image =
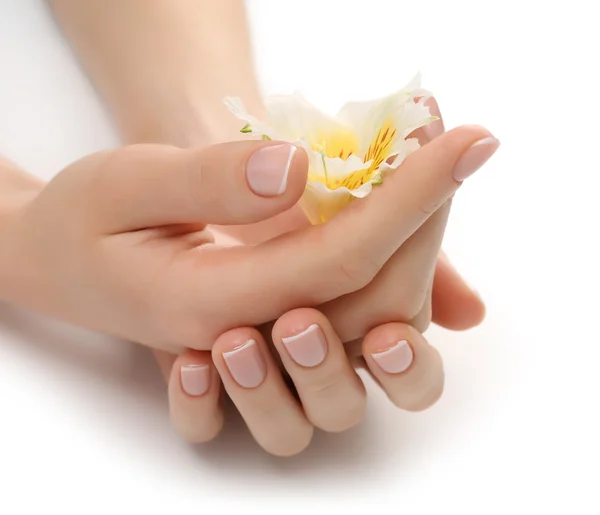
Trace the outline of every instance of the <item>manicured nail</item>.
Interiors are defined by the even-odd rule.
[[[201,396],[207,392],[210,386],[210,367],[207,365],[198,365],[192,364],[182,366],[180,371],[181,385],[184,391],[191,396]]]
[[[397,374],[406,371],[410,366],[413,360],[413,353],[412,349],[406,340],[401,340],[392,347],[384,351],[370,354],[371,356],[383,371],[392,374]]]
[[[287,184],[287,179],[293,158],[297,149],[294,145],[288,144],[280,144],[264,147],[252,154],[246,165],[246,172],[248,183],[253,192],[258,195],[270,197],[280,195],[285,191]]]
[[[305,367],[314,367],[322,363],[326,356],[327,352],[327,342],[320,328],[317,324],[313,324],[301,333],[293,336],[282,338],[284,344],[292,359],[298,364]]]
[[[479,169],[482,165],[486,163],[499,147],[501,142],[493,137],[487,137],[476,142],[464,152],[455,165],[453,171],[453,176],[456,181],[463,181]]]
[[[424,105],[429,107],[430,113],[431,116],[435,116],[439,118],[439,120],[434,121],[423,127],[423,131],[425,135],[428,139],[430,141],[436,138],[445,132],[445,129],[443,121],[441,118],[441,113],[439,107],[435,98],[432,97],[426,101]]]
[[[245,388],[254,388],[260,385],[266,377],[266,364],[257,343],[254,339],[250,339],[242,345],[229,352],[223,352],[223,358],[234,380],[241,386]]]

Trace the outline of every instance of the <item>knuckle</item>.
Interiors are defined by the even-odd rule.
[[[369,284],[380,270],[381,266],[370,253],[360,250],[352,252],[341,252],[336,261],[334,276],[338,277],[340,282],[348,292],[362,289]]]
[[[411,291],[411,289],[405,290],[402,297],[398,302],[396,306],[396,314],[399,319],[399,321],[406,322],[411,320],[418,316],[426,303],[427,295],[427,290],[423,288],[419,288]]]
[[[441,206],[443,202],[438,199],[428,199],[421,201],[417,206],[419,211],[423,216],[428,218],[436,212]]]
[[[430,303],[426,303],[426,304],[418,314],[409,322],[411,326],[415,328],[419,333],[425,333],[429,328],[431,324],[432,318],[432,309]]]

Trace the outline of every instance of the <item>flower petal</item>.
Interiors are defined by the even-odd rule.
[[[395,157],[391,163],[384,163],[380,166],[379,171],[380,173],[384,174],[400,166],[406,157],[421,147],[417,138],[410,138],[406,140],[400,140],[394,150]]]
[[[404,137],[409,134],[404,131],[405,123],[416,124],[413,115],[414,111],[410,107],[407,116],[403,116],[404,107],[415,105],[415,97],[422,97],[426,99],[432,95],[420,87],[420,74],[417,74],[405,88],[390,95],[372,101],[358,102],[351,102],[344,105],[336,116],[340,122],[353,128],[359,133],[359,153],[363,156],[383,126],[389,123],[397,130],[397,137]],[[430,117],[428,111],[424,117]]]
[[[311,177],[318,178],[328,178],[338,180],[342,179],[350,175],[356,171],[366,168],[372,163],[370,162],[364,163],[362,159],[355,155],[351,155],[346,159],[325,157],[321,152],[317,152],[311,149],[307,149],[309,160],[309,180]]]
[[[266,99],[268,122],[282,137],[294,141],[303,139],[308,147],[314,147],[325,143],[337,134],[347,133],[348,129],[341,124],[334,118],[321,111],[307,100],[299,92],[291,95],[273,95]]]
[[[260,135],[265,135],[272,139],[279,140],[284,139],[268,124],[249,114],[240,98],[236,97],[227,97],[223,99],[225,105],[236,117],[245,122],[250,126],[250,133]]]
[[[334,190],[330,190],[323,184],[318,181],[313,183],[308,183],[304,193],[300,201],[300,205],[311,224],[319,224],[325,222],[333,217],[338,212],[349,204],[353,198],[345,187]]]

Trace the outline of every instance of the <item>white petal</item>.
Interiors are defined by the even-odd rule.
[[[405,158],[412,153],[420,148],[420,145],[417,138],[410,138],[406,140],[400,140],[396,146],[392,155],[395,154],[395,159],[389,164],[384,162],[379,168],[380,173],[386,173],[396,168],[401,165]]]
[[[317,224],[322,223],[332,218],[335,214],[348,205],[352,198],[346,188],[333,190],[329,190],[324,184],[316,182],[307,184],[305,191],[300,201],[300,205],[311,224]]]
[[[332,117],[321,111],[297,92],[292,95],[272,95],[265,100],[267,110],[268,122],[274,129],[286,139],[293,140],[304,139],[309,145],[320,143],[322,139],[333,133],[342,129],[341,124]]]
[[[351,127],[359,134],[360,148],[359,152],[364,155],[371,143],[387,120],[399,117],[398,123],[404,123],[404,119],[401,115],[406,105],[410,104],[415,105],[414,98],[421,96],[427,98],[431,95],[420,87],[420,74],[418,74],[403,89],[390,95],[372,101],[348,103],[342,107],[337,117],[340,122]],[[404,125],[394,125],[398,130],[398,137],[405,137],[408,133],[401,135]],[[407,122],[413,122],[413,116],[407,118]]]
[[[266,123],[262,122],[255,117],[248,113],[240,98],[236,97],[227,97],[223,99],[225,105],[236,117],[250,125],[251,130],[251,134],[266,135],[272,139],[281,140],[285,139]]]
[[[428,97],[423,97],[417,102],[406,102],[396,113],[394,120],[394,125],[398,128],[402,138],[404,138],[418,128],[428,124],[435,119],[431,114],[428,106],[423,105]]]

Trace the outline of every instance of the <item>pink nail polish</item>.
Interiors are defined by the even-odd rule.
[[[413,351],[409,344],[405,339],[397,343],[392,347],[384,351],[370,354],[373,359],[384,372],[392,374],[396,374],[404,372],[409,368],[413,361]]]
[[[441,119],[430,123],[422,128],[425,135],[428,139],[430,141],[436,138],[445,132],[445,129],[443,121],[441,118],[441,114],[436,98],[432,97],[426,101],[424,105],[428,106],[430,111],[431,116],[435,116]]]
[[[266,377],[266,363],[263,357],[256,341],[253,338],[233,350],[222,354],[225,362],[234,380],[241,386],[245,388],[254,388],[260,385]]]
[[[282,338],[283,343],[291,357],[297,364],[306,367],[314,367],[322,363],[326,356],[327,352],[327,342],[320,328],[317,324],[313,324],[301,333],[293,336]]]
[[[461,182],[478,170],[481,166],[487,162],[500,146],[500,142],[495,137],[488,137],[478,141],[472,145],[464,152],[455,165],[452,173],[455,180]]]
[[[199,365],[191,364],[182,366],[180,370],[181,385],[183,390],[190,396],[202,396],[207,392],[210,386],[210,367],[207,365]]]
[[[252,191],[258,195],[269,197],[281,195],[285,191],[287,184],[287,179],[291,166],[292,161],[297,149],[293,144],[282,144],[266,146],[258,150],[251,155],[246,165],[246,174],[248,183]]]

